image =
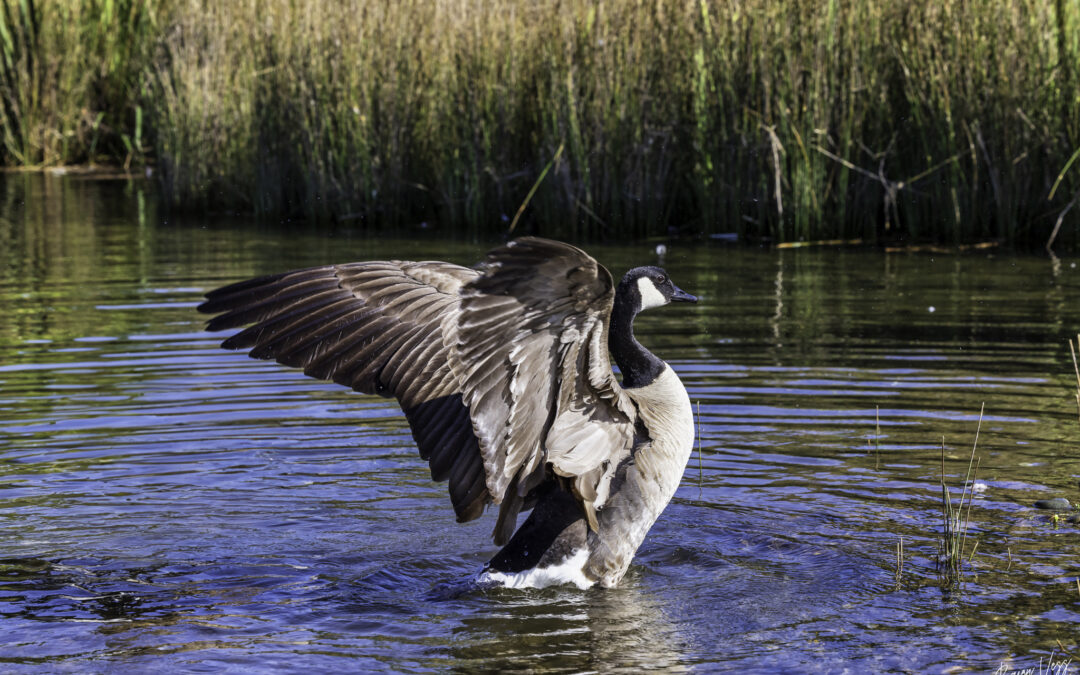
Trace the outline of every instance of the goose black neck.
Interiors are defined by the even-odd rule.
[[[622,387],[627,388],[643,387],[651,383],[660,375],[664,368],[664,363],[636,340],[633,330],[633,322],[640,310],[641,302],[638,291],[635,285],[622,282],[617,289],[609,328],[609,349],[622,374]]]

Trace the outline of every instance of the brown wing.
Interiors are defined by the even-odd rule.
[[[613,376],[607,349],[607,328],[614,296],[611,274],[580,249],[563,243],[523,237],[489,253],[482,275],[464,286],[452,365],[470,412],[486,468],[488,491],[501,506],[495,533],[496,542],[508,540],[528,493],[546,479],[548,464],[558,474],[572,479],[575,490],[594,526],[593,505],[601,505],[618,460],[629,455],[633,441],[635,410]]]
[[[459,292],[463,284],[477,279],[478,271],[443,262],[409,262],[389,261],[326,266],[253,279],[212,291],[198,310],[207,313],[222,313],[208,322],[209,331],[252,325],[222,343],[228,349],[249,349],[253,358],[274,359],[283,364],[303,368],[306,375],[334,381],[364,393],[396,397],[405,412],[422,457],[429,461],[433,480],[449,480],[450,497],[460,522],[477,518],[491,498],[486,487],[484,464],[455,375],[451,372],[449,354],[455,343],[448,336],[455,334],[460,305]]]
[[[210,331],[251,325],[222,344],[230,349],[250,349],[251,356],[303,368],[306,374],[344,384],[362,392],[396,397],[403,407],[422,457],[428,460],[434,480],[449,480],[450,495],[460,522],[478,517],[489,500],[502,504],[494,538],[500,545],[508,540],[529,492],[549,477],[548,468],[570,480],[594,526],[593,508],[602,504],[618,461],[631,452],[635,411],[613,376],[607,350],[607,327],[614,295],[610,273],[580,249],[556,242],[525,237],[493,251],[481,271],[438,262],[370,262],[313,268],[238,283],[209,293],[199,311],[222,314],[209,322]]]

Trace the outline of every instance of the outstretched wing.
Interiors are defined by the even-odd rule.
[[[548,464],[556,474],[569,478],[594,528],[594,508],[602,504],[618,461],[630,454],[634,439],[635,408],[614,378],[608,354],[607,328],[615,293],[610,273],[579,248],[558,242],[523,237],[489,253],[482,275],[466,284],[461,290],[462,302],[452,366],[470,411],[487,472],[487,489],[501,505],[495,540],[504,542],[512,533],[517,516],[530,492],[546,479]]]
[[[484,464],[457,379],[451,371],[449,354],[460,307],[459,291],[463,285],[479,277],[478,271],[443,262],[380,261],[319,267],[248,280],[210,292],[198,311],[222,314],[209,321],[209,331],[252,325],[222,343],[228,349],[250,349],[250,356],[302,368],[307,375],[340,383],[364,393],[396,397],[404,409],[422,458],[428,460],[433,480],[448,480],[451,500],[461,523],[479,517],[490,497],[486,486]]]
[[[405,412],[422,457],[428,460],[434,480],[449,480],[450,496],[460,522],[476,518],[490,500],[502,505],[494,534],[496,543],[506,543],[532,491],[550,477],[548,468],[569,481],[593,527],[618,463],[632,452],[635,409],[613,376],[607,349],[607,328],[614,296],[611,274],[581,250],[563,243],[524,237],[491,252],[479,271],[441,262],[382,261],[319,267],[249,280],[210,292],[199,310],[220,315],[208,322],[210,331],[251,325],[222,344],[229,349],[249,349],[251,356],[302,368],[310,376],[332,380],[361,392],[396,397]]]

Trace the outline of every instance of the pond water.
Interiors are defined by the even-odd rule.
[[[702,298],[700,305],[659,309],[638,318],[638,337],[678,371],[700,412],[700,442],[674,500],[648,537],[618,589],[468,590],[464,584],[496,550],[489,537],[495,515],[458,526],[442,484],[432,483],[395,404],[307,378],[297,371],[220,349],[195,309],[204,291],[248,276],[317,264],[378,258],[441,259],[472,265],[493,242],[451,242],[426,231],[375,239],[341,229],[314,234],[300,226],[268,228],[234,220],[174,221],[161,211],[148,183],[0,174],[0,672],[264,671],[495,671],[979,672],[1063,664],[1080,652],[1080,527],[1031,506],[1049,496],[1080,501],[1076,383],[1067,341],[1080,327],[1080,273],[1075,260],[985,252],[967,255],[889,254],[874,250],[765,250],[672,241],[664,263],[677,284]],[[983,404],[976,482],[961,574],[949,576],[936,565],[942,529],[942,438],[945,478],[958,501]],[[657,260],[650,245],[587,247],[615,273]]]

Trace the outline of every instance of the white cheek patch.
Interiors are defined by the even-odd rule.
[[[652,280],[647,277],[642,277],[637,280],[637,285],[642,302],[641,310],[662,306],[668,304],[668,300],[656,287]]]

